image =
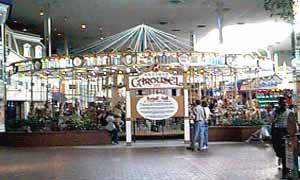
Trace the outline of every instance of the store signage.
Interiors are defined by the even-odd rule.
[[[143,75],[137,76],[130,76],[129,79],[129,88],[132,89],[150,89],[169,88],[179,88],[183,87],[183,76],[181,75],[176,75],[166,72],[160,71],[154,72],[156,71],[151,71],[149,72],[141,74]]]
[[[169,96],[160,94],[152,94],[154,95],[149,95],[144,97],[139,100],[136,107],[137,111],[143,118],[153,120],[160,120],[167,119],[172,117],[177,113],[178,109],[178,105],[177,101],[173,98]]]
[[[264,88],[277,87],[277,86],[279,83],[275,81],[264,81],[259,83],[259,88]]]

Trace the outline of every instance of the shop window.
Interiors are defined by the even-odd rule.
[[[43,54],[42,53],[43,50],[41,46],[40,45],[36,45],[38,46],[35,46],[35,58],[42,58]]]
[[[24,53],[24,57],[31,57],[31,45],[27,43],[23,45]]]

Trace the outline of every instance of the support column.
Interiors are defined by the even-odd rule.
[[[190,141],[190,127],[189,112],[188,105],[189,107],[188,98],[188,89],[184,89],[184,116],[185,116],[184,119],[184,141],[185,143],[189,143]]]
[[[222,11],[222,7],[219,7],[217,10],[217,22],[219,33],[219,43],[222,44],[223,44],[223,18]]]
[[[132,124],[131,119],[131,101],[130,92],[128,89],[126,92],[126,145],[129,146],[132,144],[132,135],[131,128]]]
[[[188,100],[189,102],[189,97],[187,81],[187,74],[185,71],[183,74],[183,89],[184,105],[184,143],[189,143],[190,141],[190,128],[189,111],[189,104]]]
[[[47,19],[48,27],[48,52],[49,50],[48,54],[49,52],[49,57],[53,56],[52,55],[52,42],[51,37],[52,39],[51,28],[51,19],[49,15]]]
[[[5,132],[6,111],[7,106],[6,87],[7,80],[6,77],[6,53],[5,34],[5,24],[2,24],[1,27],[1,37],[2,51],[1,53],[2,55],[0,63],[1,69],[2,70],[0,73],[1,73],[0,86],[1,95],[0,100],[0,132]]]

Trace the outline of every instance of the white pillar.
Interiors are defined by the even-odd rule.
[[[131,119],[131,102],[130,91],[126,91],[126,143],[129,147],[130,146],[132,142],[132,138],[131,125],[132,124]]]
[[[48,26],[48,46],[49,50],[48,48],[49,53],[49,57],[53,56],[52,55],[52,42],[51,37],[52,39],[51,30],[51,19],[49,16],[47,20]]]
[[[188,100],[188,89],[184,89],[184,141],[185,143],[189,143],[190,139],[190,127],[189,116],[189,112],[188,105],[189,107]]]

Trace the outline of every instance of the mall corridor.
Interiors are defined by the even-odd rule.
[[[44,180],[48,179],[55,180],[121,180],[125,179],[136,180],[270,180],[279,179],[279,173],[275,156],[272,149],[269,145],[256,144],[258,145],[239,143],[215,143],[211,144],[208,151],[200,152],[193,152],[186,149],[183,144],[176,142],[162,142],[151,144],[149,141],[144,143],[140,142],[129,148],[124,145],[110,146],[61,147],[47,148],[0,148],[0,180]]]

